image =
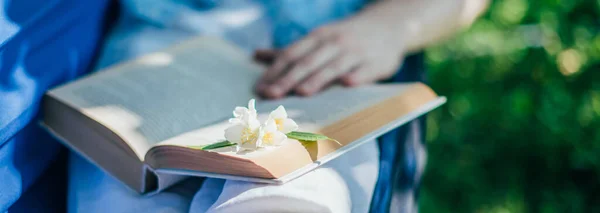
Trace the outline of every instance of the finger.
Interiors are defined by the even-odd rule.
[[[345,55],[337,58],[329,63],[323,67],[319,69],[319,71],[314,73],[304,81],[297,87],[295,91],[301,95],[308,96],[313,94],[321,90],[327,85],[345,74],[350,72],[354,68],[360,64],[361,60],[357,57],[349,56],[350,55]]]
[[[307,36],[299,41],[294,43],[290,47],[285,50],[278,53],[272,65],[262,76],[259,80],[256,87],[259,93],[263,93],[269,84],[270,84],[278,78],[296,61],[303,57],[307,54],[312,51],[320,45],[322,41],[328,38],[332,31],[327,28],[323,27],[313,31]]]
[[[257,49],[254,53],[253,58],[256,62],[268,65],[271,65],[276,57],[279,53],[280,52],[279,50],[271,49]],[[259,93],[266,87],[266,84],[262,83],[260,80],[256,82],[255,89],[256,92]]]
[[[337,45],[329,44],[323,44],[317,49],[313,52],[309,54],[296,63],[294,65],[284,76],[277,80],[273,84],[269,86],[265,92],[269,97],[277,98],[282,96],[286,94],[303,80],[307,77],[312,73],[316,72],[318,68],[323,66],[334,59],[340,54],[340,50]]]
[[[257,49],[254,53],[253,58],[256,62],[269,65],[272,64],[279,52],[278,50],[272,49]]]
[[[374,72],[375,68],[374,70],[371,66],[367,66],[363,65],[362,66],[358,66],[357,68],[341,77],[341,80],[344,85],[349,86],[358,86],[363,84],[370,83],[374,82],[383,78],[383,75],[378,73]]]
[[[315,37],[309,36],[295,43],[280,54],[276,57],[274,62],[272,66],[265,72],[261,79],[262,82],[266,83],[270,83],[277,79],[285,70],[287,68],[296,61],[302,58],[311,51],[316,48],[319,44],[319,39]]]

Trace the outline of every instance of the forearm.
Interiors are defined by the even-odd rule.
[[[371,4],[355,16],[351,18],[352,21],[361,22],[368,25],[374,25],[388,29],[390,34],[394,37],[394,45],[406,52],[411,52],[416,51],[446,38],[471,24],[487,7],[489,0],[383,0]]]

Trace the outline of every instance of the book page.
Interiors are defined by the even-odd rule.
[[[265,121],[268,117],[269,113],[280,105],[285,107],[289,117],[295,120],[300,127],[299,131],[312,132],[329,125],[360,111],[399,94],[410,85],[405,84],[389,84],[385,85],[370,85],[353,88],[344,88],[339,86],[333,87],[319,94],[309,97],[292,96],[279,100],[257,100],[256,107],[261,121]],[[160,145],[199,146],[208,144],[224,140],[224,130],[231,125],[227,122],[228,117],[213,124],[181,135],[160,143]],[[261,155],[264,153],[259,152],[255,152],[251,154],[244,154],[244,157],[251,157],[254,155]],[[230,112],[236,107],[232,105],[224,108]],[[227,154],[235,155],[234,151]]]
[[[244,106],[253,96],[253,86],[262,69],[251,62],[249,56],[220,40],[209,38],[199,38],[184,42],[176,47],[142,57],[135,60],[94,74],[83,79],[52,90],[50,94],[102,124],[124,139],[142,161],[147,150],[155,144],[186,132],[192,131],[230,116],[233,106]]]
[[[339,143],[327,140],[316,142],[306,142],[288,139],[279,146],[261,148],[251,152],[241,151],[229,147],[208,151],[204,151],[188,146],[198,146],[216,142],[223,137],[224,130],[230,126],[226,119],[160,143],[147,153],[146,163],[153,168],[174,171],[201,171],[201,175],[222,174],[272,179],[279,178],[283,181],[297,176],[354,148],[375,138],[428,112],[444,103],[445,99],[439,96],[423,83],[406,83],[402,84],[369,85],[352,88],[335,87],[310,97],[288,97],[282,100],[268,101],[257,100],[259,119],[265,121],[270,111],[283,104],[289,116],[298,123],[300,131],[321,133],[338,141]]]

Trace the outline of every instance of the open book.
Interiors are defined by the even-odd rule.
[[[234,106],[245,106],[249,99],[256,98],[252,91],[255,82],[264,68],[255,63],[242,51],[222,40],[208,37],[200,37],[179,44],[170,48],[120,64],[49,91],[43,99],[44,118],[42,124],[69,147],[114,176],[139,193],[159,191],[188,176],[201,176],[271,183],[285,183],[348,151],[430,111],[444,103],[446,98],[437,96],[427,85],[417,83],[374,85],[353,88],[333,87],[319,94],[309,97],[290,97],[279,100],[257,100],[258,112],[269,112],[280,105],[285,106],[289,114],[300,126],[299,131],[320,133],[339,141],[341,145],[331,141],[305,142],[287,139],[281,146],[263,149],[248,153],[239,153],[229,150],[206,151],[191,147],[214,143],[222,139]]]

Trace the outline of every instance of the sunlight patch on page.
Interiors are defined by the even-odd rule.
[[[142,57],[137,60],[141,63],[141,64],[159,66],[166,66],[172,63],[174,59],[172,55],[168,53],[162,52],[156,52],[158,53],[153,53]]]
[[[143,119],[138,115],[122,107],[115,105],[107,105],[103,106],[99,106],[81,109],[86,116],[94,117],[96,121],[108,128],[124,140],[133,150],[138,157],[142,160],[146,152],[152,147],[147,143],[139,143],[138,141],[146,141],[144,135],[137,129],[143,124]],[[131,141],[135,141],[135,143]]]

